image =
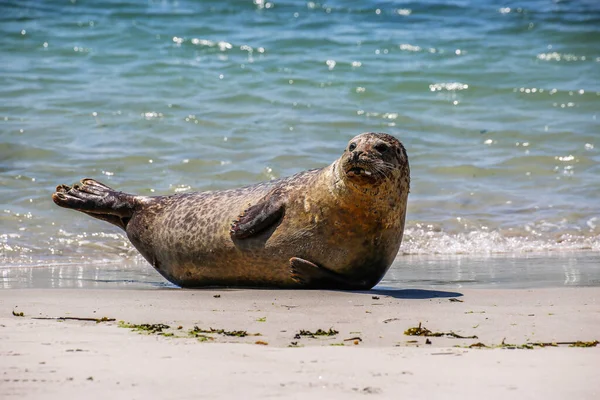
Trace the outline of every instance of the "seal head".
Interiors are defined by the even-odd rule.
[[[410,175],[408,169],[408,160],[405,149],[401,142],[394,137],[390,135],[382,133],[369,133],[356,136],[349,143],[343,155],[341,156],[339,165],[343,174],[349,183],[356,186],[378,186],[387,181],[391,180],[395,180],[404,175],[408,178],[408,185],[410,182]]]

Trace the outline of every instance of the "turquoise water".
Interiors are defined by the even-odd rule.
[[[112,226],[54,206],[49,197],[56,185],[91,176],[119,189],[146,195],[229,188],[286,176],[305,169],[327,165],[337,158],[350,138],[363,131],[385,131],[402,139],[411,159],[412,183],[402,255],[483,257],[498,254],[509,257],[532,253],[559,254],[585,251],[593,261],[600,245],[600,1],[333,1],[324,3],[287,1],[5,1],[0,4],[0,262],[4,272],[16,267],[89,266],[142,262],[123,234]]]

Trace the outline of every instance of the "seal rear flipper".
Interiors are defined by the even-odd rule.
[[[116,191],[109,187],[90,178],[81,180],[81,185],[76,184],[71,187],[66,185],[61,185],[57,186],[56,191],[52,196],[53,201],[59,206],[77,210],[98,219],[106,221],[125,229],[127,223],[133,214],[136,203],[134,195]]]
[[[332,271],[328,270],[302,258],[292,257],[290,260],[290,271],[292,279],[296,282],[308,288],[321,289],[333,289],[354,290],[365,289],[365,282],[353,282]]]
[[[245,239],[261,233],[270,227],[278,223],[284,215],[285,209],[285,202],[280,194],[276,192],[268,195],[261,201],[255,205],[251,206],[242,213],[231,225],[230,234],[233,239]]]

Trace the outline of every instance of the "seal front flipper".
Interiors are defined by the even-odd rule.
[[[242,213],[231,225],[230,234],[233,239],[245,239],[255,235],[259,234],[280,221],[284,214],[285,210],[285,202],[283,198],[279,193],[275,192],[267,196],[261,201],[255,205],[251,206]]]
[[[290,260],[290,271],[292,279],[296,282],[308,288],[323,289],[334,289],[357,290],[365,288],[365,282],[353,282],[345,278],[334,272],[330,271],[302,258],[292,257]]]
[[[75,209],[93,217],[99,219],[106,221],[125,229],[127,223],[133,214],[136,203],[136,196],[116,191],[109,187],[90,178],[81,180],[81,185],[76,184],[71,187],[66,185],[59,185],[52,197],[53,201],[58,205],[65,208]]]

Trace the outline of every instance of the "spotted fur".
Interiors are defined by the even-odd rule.
[[[305,260],[353,283],[352,288],[367,289],[379,282],[395,258],[402,239],[410,180],[410,170],[405,147],[391,135],[376,133],[364,133],[351,140],[340,158],[327,167],[302,172],[286,178],[237,189],[151,197],[131,195],[116,191],[91,179],[83,180],[81,186],[59,186],[52,199],[60,206],[75,209],[123,228],[134,246],[169,281],[184,287],[226,286],[295,288],[312,286],[310,280],[303,280],[289,271],[291,258]],[[251,211],[264,204],[268,223],[256,224],[262,214]],[[338,287],[335,281],[318,287]],[[236,236],[236,228],[245,229],[244,234]],[[276,208],[280,214],[269,214]]]

